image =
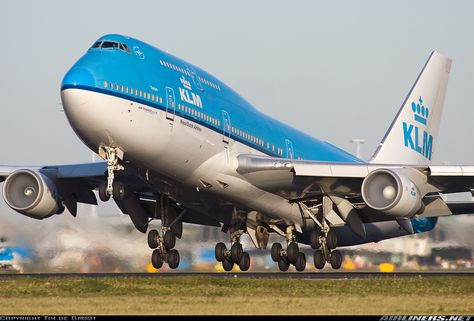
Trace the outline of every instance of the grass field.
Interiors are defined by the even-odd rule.
[[[172,278],[103,278],[96,279],[66,278],[48,279],[24,278],[0,280],[0,314],[186,314],[364,314],[455,314],[474,315],[474,278],[470,277],[400,278],[389,278],[346,280],[314,280],[221,278],[201,276],[184,277]]]

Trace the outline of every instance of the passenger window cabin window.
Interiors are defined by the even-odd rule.
[[[108,87],[108,85],[107,81],[104,80],[103,83],[103,87],[106,88]]]

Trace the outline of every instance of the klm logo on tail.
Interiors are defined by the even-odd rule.
[[[423,105],[423,101],[421,96],[418,101],[419,103],[412,102],[411,107],[414,114],[414,124],[409,124],[406,122],[402,122],[403,129],[404,143],[405,147],[409,148],[417,152],[422,155],[429,160],[431,160],[432,153],[433,137],[426,131],[427,127],[427,123],[429,115],[429,108],[424,106]]]

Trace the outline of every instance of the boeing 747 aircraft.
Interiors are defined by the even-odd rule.
[[[429,231],[435,227],[438,217],[473,212],[474,202],[448,202],[443,194],[473,190],[474,186],[474,166],[432,166],[431,161],[435,149],[451,64],[451,60],[436,52],[432,53],[371,160],[366,162],[327,142],[319,140],[263,114],[233,90],[204,70],[141,41],[121,35],[106,35],[97,40],[66,74],[61,85],[61,97],[66,116],[77,136],[105,161],[98,163],[31,167],[17,166],[0,166],[4,200],[13,210],[35,219],[43,219],[67,210],[75,217],[78,203],[97,204],[95,189],[102,201],[113,200],[139,231],[146,233],[151,220],[161,220],[161,229],[148,231],[148,245],[153,249],[151,262],[158,269],[166,262],[172,270],[179,266],[180,256],[174,245],[182,236],[183,223],[218,226],[230,237],[229,244],[218,243],[215,248],[215,257],[228,272],[236,263],[243,272],[250,268],[250,256],[241,246],[240,237],[247,232],[257,249],[267,248],[270,233],[279,234],[284,242],[272,244],[271,255],[281,271],[287,271],[292,264],[299,271],[305,270],[306,258],[297,244],[309,244],[314,250],[314,266],[321,270],[327,262],[335,269],[341,268],[342,258],[337,246],[349,246]]]

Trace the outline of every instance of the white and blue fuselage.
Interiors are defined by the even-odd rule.
[[[243,154],[266,155],[276,157],[330,162],[359,163],[363,161],[329,143],[319,140],[286,125],[260,112],[229,87],[205,71],[146,43],[120,35],[108,35],[99,39],[69,71],[62,82],[61,91],[64,109],[71,126],[83,142],[94,152],[98,152],[102,145],[116,147],[123,151],[123,161],[151,171],[185,188],[187,193],[195,193],[205,188],[209,182],[217,186],[212,192],[219,197],[263,213],[277,221],[298,225],[304,228],[305,224],[297,205],[277,195],[260,190],[235,175],[236,155]],[[396,223],[386,222],[393,225],[394,234],[400,233]]]

